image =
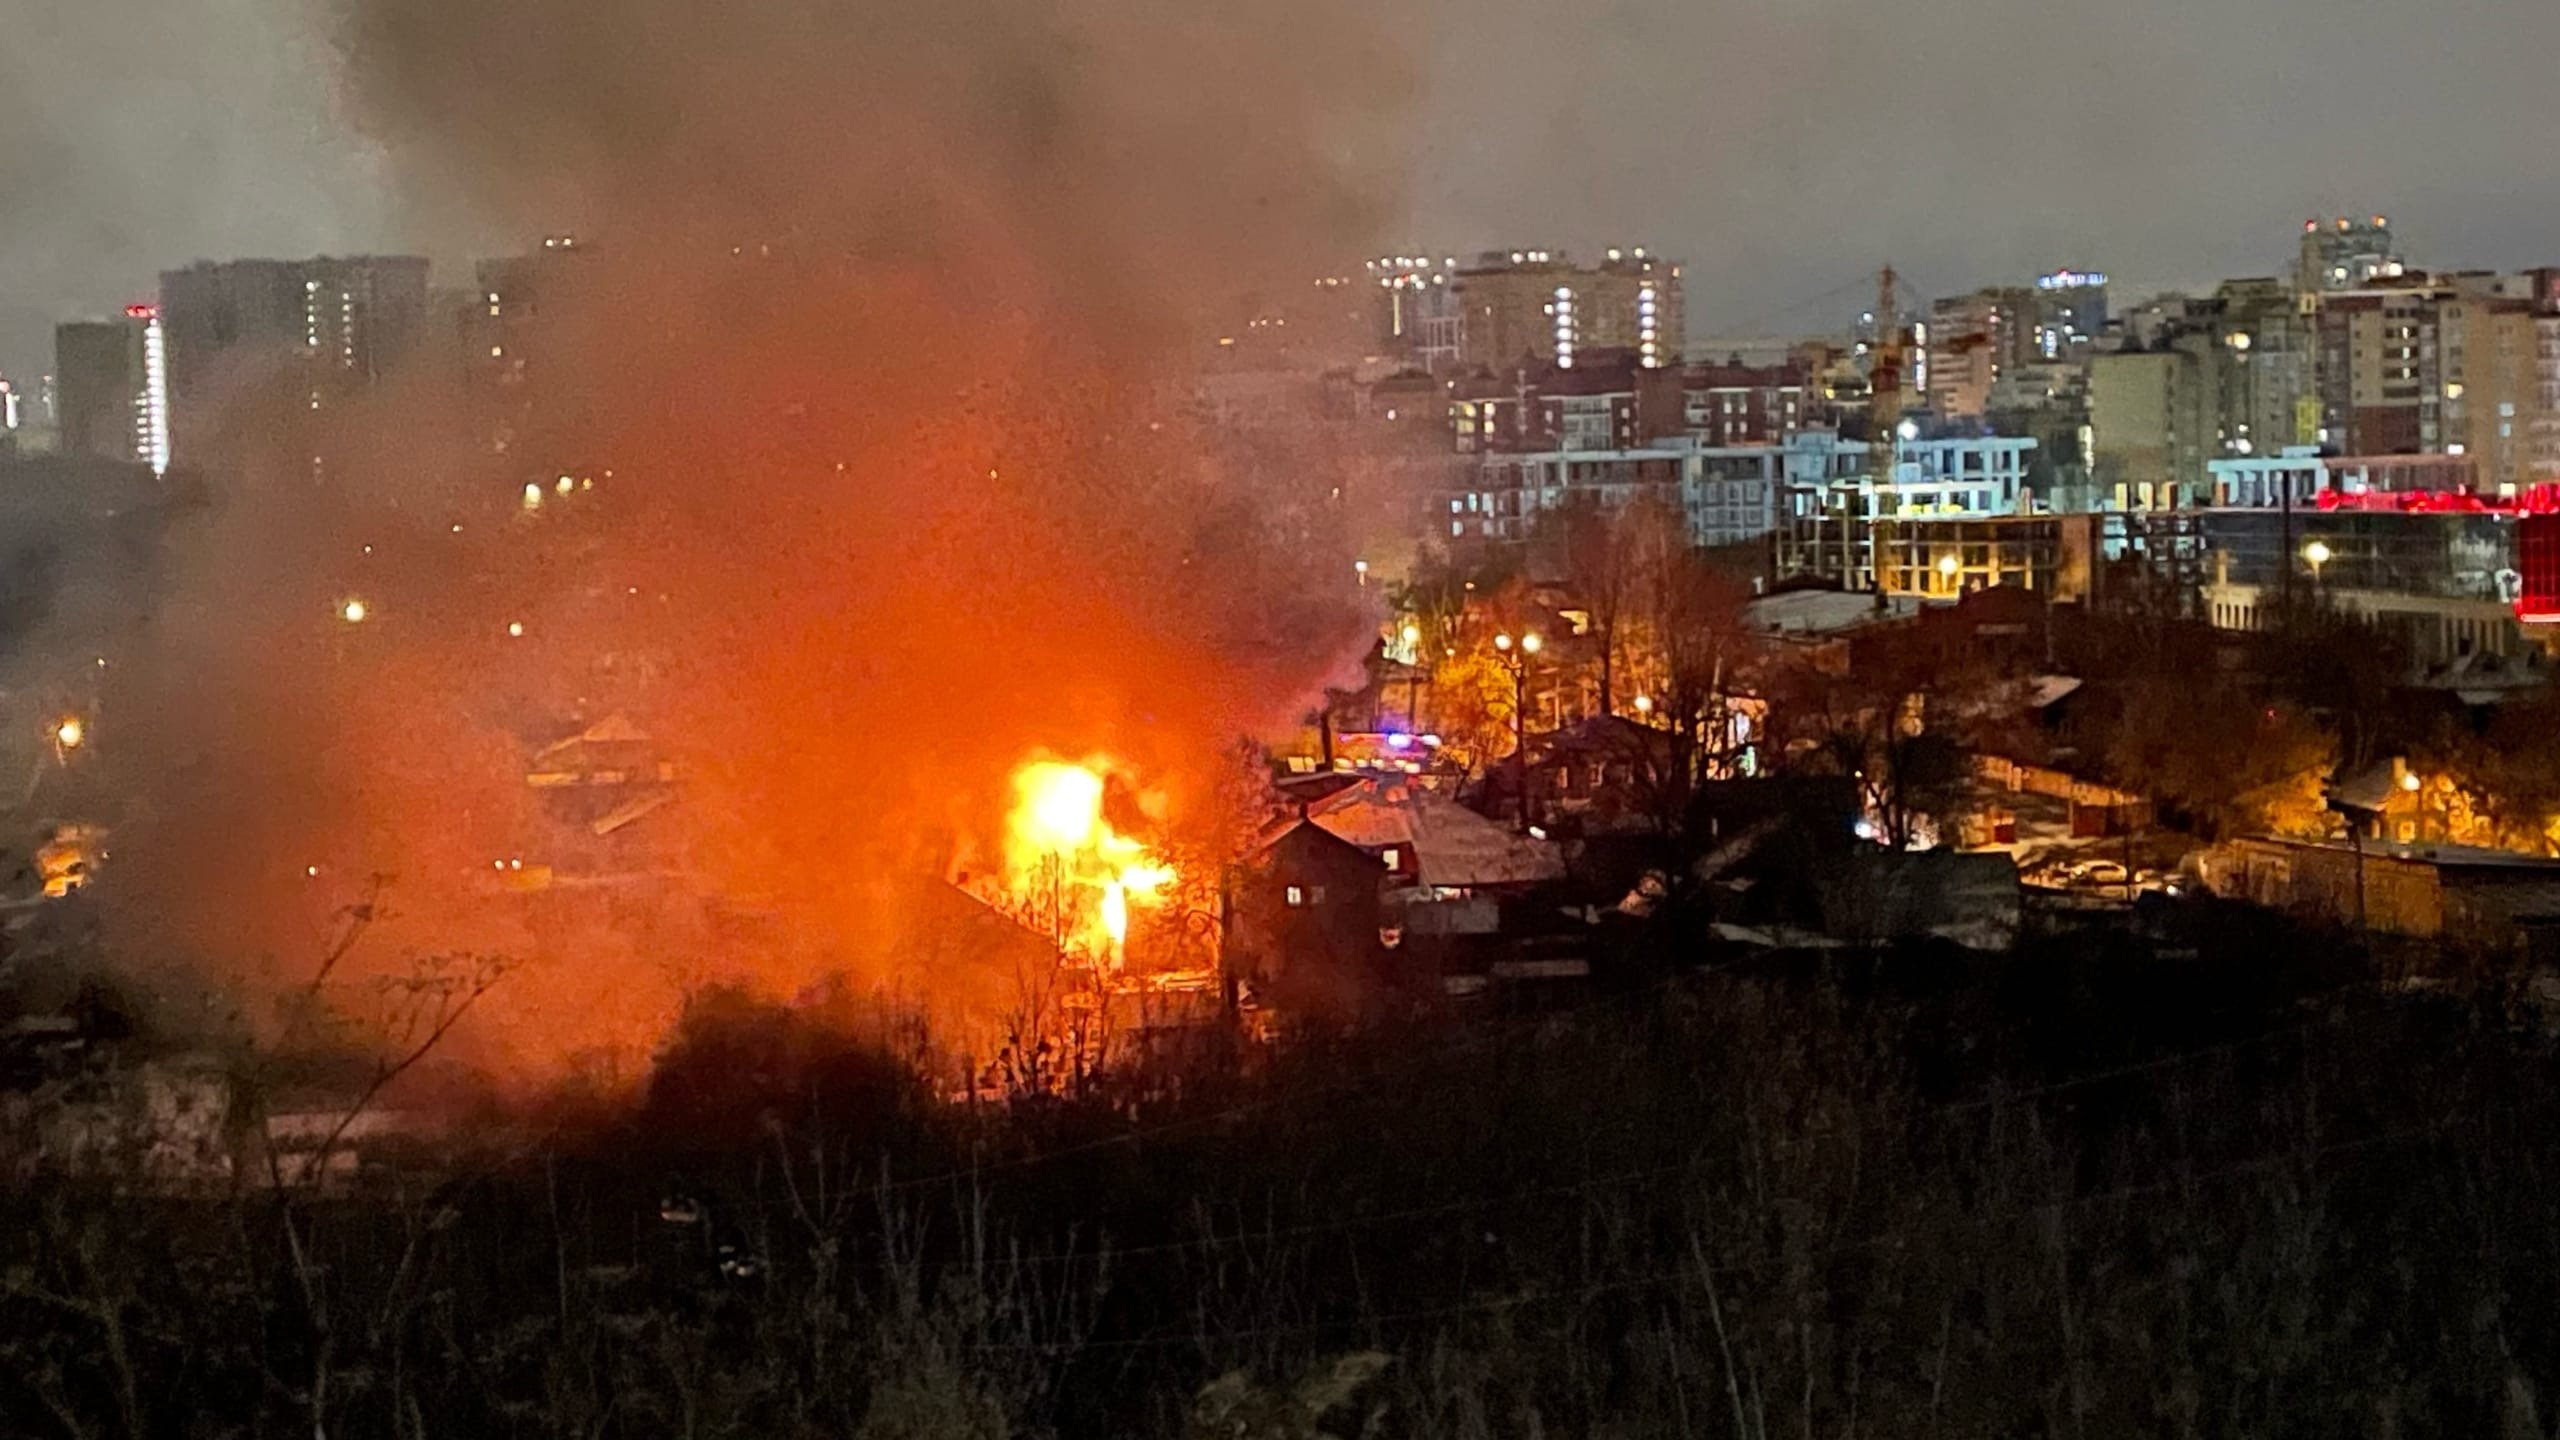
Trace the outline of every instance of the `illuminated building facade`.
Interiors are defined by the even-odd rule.
[[[61,419],[60,449],[75,456],[147,465],[156,476],[168,472],[171,454],[166,334],[155,306],[135,305],[117,320],[66,323],[56,329],[56,371]]]
[[[2421,452],[2439,449],[2443,378],[2440,367],[2439,303],[2450,293],[2440,286],[2414,285],[2332,292],[2320,298],[2317,316],[2323,431],[2319,441],[2353,453]]]
[[[2478,465],[2482,482],[2493,491],[2503,488],[2510,493],[2539,477],[2535,461],[2536,428],[2543,412],[2538,318],[2530,300],[2500,295],[2455,294],[2437,306],[2436,322],[2440,387],[2439,437],[2446,453],[2470,456]]]
[[[2357,289],[2404,275],[2407,270],[2385,215],[2305,220],[2295,280],[2298,291],[2306,296]]]
[[[2515,655],[2530,645],[2518,617],[2526,594],[2521,548],[2526,528],[2548,526],[2554,517],[2492,512],[2416,511],[2356,507],[2322,511],[2215,510],[2193,517],[2204,544],[2210,576],[2201,593],[2202,616],[2222,629],[2266,629],[2287,604],[2314,604],[2362,619],[2393,636],[2417,664],[2435,665],[2473,655]]]
[[[1455,448],[1462,452],[1620,449],[1685,440],[1705,445],[1744,446],[1780,443],[1828,416],[1811,395],[1808,367],[1797,361],[1758,366],[1735,359],[1673,367],[1646,365],[1641,352],[1622,350],[1585,352],[1571,368],[1551,361],[1457,379],[1448,384],[1448,416]]]
[[[1363,353],[1387,356],[1435,374],[1457,367],[1463,355],[1464,318],[1455,280],[1459,269],[1455,257],[1397,254],[1366,261],[1363,276],[1318,284],[1351,284],[1368,298]]]
[[[1448,543],[1523,541],[1535,537],[1546,517],[1586,503],[1614,512],[1651,498],[1673,506],[1682,515],[1691,544],[1711,547],[1767,540],[1773,535],[1883,519],[2012,515],[2026,509],[2025,460],[2037,442],[2003,436],[1899,441],[1892,485],[1879,486],[1871,476],[1867,443],[1843,440],[1832,431],[1803,431],[1776,445],[1718,446],[1680,438],[1642,447],[1487,454],[1459,488],[1433,496],[1432,512]],[[1794,572],[1782,549],[1780,573]]]
[[[1646,369],[1678,365],[1686,333],[1681,266],[1639,248],[1609,250],[1598,264],[1580,264],[1564,252],[1539,249],[1485,252],[1450,281],[1461,323],[1460,360],[1464,366],[1498,372],[1527,363],[1551,363],[1568,369],[1589,352],[1621,349],[1635,354]]]
[[[2108,276],[2101,272],[2064,269],[2036,278],[2033,287],[2037,303],[2034,323],[2025,336],[2041,359],[2054,360],[2084,353],[2106,330],[2110,321]]]
[[[1795,359],[1771,365],[1747,365],[1737,357],[1721,362],[1702,362],[1682,368],[1683,432],[1706,446],[1742,446],[1780,444],[1824,419],[1814,403],[1808,367]]]

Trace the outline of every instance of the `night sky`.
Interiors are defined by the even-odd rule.
[[[1888,8],[1851,0],[1613,0],[1578,7],[1514,0],[1450,0],[1418,25],[1408,233],[1380,239],[1460,252],[1488,245],[1647,243],[1689,260],[1693,335],[1813,328],[1838,320],[1861,273],[1890,258],[1928,295],[2068,264],[2112,271],[2124,288],[2196,283],[2280,268],[2301,219],[2316,213],[2390,213],[2421,262],[2510,266],[2560,259],[2560,160],[2549,140],[2547,60],[2560,50],[2560,7],[2507,0],[2445,0],[2423,7],[2294,0],[1918,0]],[[200,257],[399,247],[456,258],[499,238],[407,213],[388,197],[383,167],[339,114],[325,21],[295,0],[0,0],[0,374],[41,369],[55,319],[109,311],[150,292],[158,269]]]

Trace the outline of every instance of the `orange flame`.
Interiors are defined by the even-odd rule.
[[[1114,831],[1105,814],[1106,773],[1103,767],[1044,760],[1025,763],[1014,775],[1015,800],[1006,832],[1007,887],[1015,899],[1035,910],[1050,910],[1061,945],[1091,956],[1107,956],[1115,967],[1125,961],[1131,906],[1158,903],[1176,872],[1151,857],[1144,843]]]

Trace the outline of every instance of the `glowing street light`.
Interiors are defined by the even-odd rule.
[[[347,624],[359,624],[365,621],[370,613],[367,603],[361,599],[351,597],[341,603],[338,613],[340,618]]]
[[[79,749],[85,741],[85,724],[79,716],[66,716],[53,727],[52,736],[58,747],[66,751]]]
[[[1421,633],[1418,627],[1408,623],[1401,629],[1401,638],[1404,644],[1410,647],[1418,644],[1421,637]]]
[[[1640,716],[1650,718],[1654,708],[1654,702],[1649,695],[1640,694],[1633,699],[1633,707]]]
[[[1538,652],[1542,645],[1542,639],[1534,632],[1526,633],[1516,641],[1508,632],[1496,634],[1494,644],[1515,683],[1514,724],[1515,751],[1514,758],[1518,792],[1519,824],[1523,831],[1531,829],[1531,818],[1525,738],[1526,704],[1526,658]]]
[[[525,627],[521,621],[509,622],[506,628],[507,633],[510,638],[521,638],[525,633]]]
[[[2316,590],[2321,584],[2323,567],[2333,558],[2334,552],[2323,540],[2314,539],[2305,546],[2301,554],[2311,567]]]

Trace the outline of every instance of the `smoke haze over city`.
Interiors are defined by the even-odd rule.
[[[1015,766],[1044,753],[1120,767],[1161,826],[1215,825],[1234,738],[1294,722],[1367,643],[1331,456],[1216,456],[1180,395],[1214,332],[1303,278],[1304,256],[1363,252],[1396,202],[1403,41],[1338,6],[1221,14],[1173,4],[1058,16],[1007,5],[759,5],[702,34],[683,5],[354,0],[329,17],[333,105],[401,219],[443,239],[548,236],[540,354],[520,377],[526,417],[493,448],[454,427],[454,378],[419,363],[326,415],[258,372],[224,377],[236,401],[192,441],[228,477],[211,509],[178,523],[150,638],[106,673],[100,766],[152,804],[119,841],[126,943],[271,992],[294,984],[359,905],[377,930],[371,961],[395,970],[420,950],[560,954],[488,903],[526,857],[525,747],[631,708],[691,778],[677,851],[728,893],[761,896],[790,916],[792,941],[708,959],[703,935],[584,933],[567,962],[514,975],[496,1031],[546,1059],[600,1040],[646,1044],[686,983],[748,978],[791,993],[848,964],[861,984],[893,979],[868,964],[904,920],[900,889],[957,861],[987,868]]]
[[[1696,261],[1691,305],[1699,334],[1722,334],[1891,259],[1942,292],[2065,263],[2163,283],[2281,266],[2265,239],[2306,215],[2388,210],[2432,251],[2469,263],[2520,264],[2551,214],[2555,162],[2539,134],[2535,60],[2560,42],[2560,21],[2547,7],[2492,3],[2375,12],[2346,25],[2320,0],[2265,0],[2143,8],[1933,0],[1879,17],[1846,5],[1626,3],[1574,14],[1503,0],[1420,15],[1411,54],[1410,185],[1386,194],[1388,235],[1419,246],[1646,243]],[[10,202],[0,220],[0,374],[42,368],[45,325],[62,314],[109,311],[144,293],[154,272],[206,256],[418,248],[453,259],[521,242],[520,227],[565,228],[556,192],[467,216],[386,178],[383,151],[418,139],[374,78],[338,66],[350,19],[308,0],[238,0],[146,16],[134,0],[0,4],[0,191]],[[2377,95],[2426,94],[2424,124],[2376,120]],[[442,177],[487,199],[493,177]],[[1318,47],[1334,44],[1321,21],[1296,29]],[[1499,167],[1458,163],[1472,153],[1503,156]]]

